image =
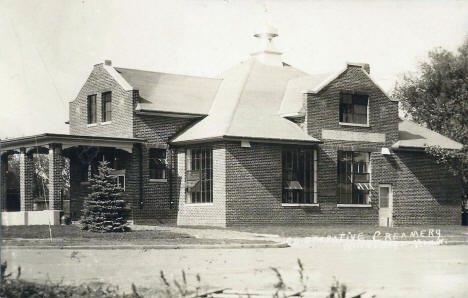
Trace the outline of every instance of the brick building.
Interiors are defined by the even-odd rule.
[[[375,225],[460,224],[462,187],[458,180],[423,151],[428,146],[436,145],[455,150],[463,145],[398,116],[398,102],[389,97],[371,78],[369,64],[349,63],[338,73],[309,75],[283,62],[272,42],[278,33],[275,28],[265,26],[255,35],[262,47],[248,59],[214,79],[114,67],[110,61],[96,65],[77,96],[69,105],[70,135],[47,134],[2,141],[2,177],[8,169],[8,154],[20,154],[20,210],[3,210],[3,224],[24,224],[43,223],[48,216],[56,223],[62,210],[76,220],[89,189],[88,177],[96,170],[97,162],[104,159],[111,162],[117,182],[125,188],[125,197],[131,209],[134,223],[226,226],[242,224],[300,224],[346,223]],[[31,156],[35,153],[49,153],[49,199],[45,210],[37,210],[31,190]],[[61,173],[64,157],[70,159],[70,199],[66,209],[62,196],[63,183]],[[2,191],[2,200],[8,200],[6,193]]]

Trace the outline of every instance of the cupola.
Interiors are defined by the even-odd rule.
[[[268,65],[277,66],[283,66],[281,58],[282,53],[277,50],[273,42],[274,38],[278,36],[278,30],[274,27],[270,25],[266,24],[257,28],[256,32],[254,36],[257,40],[257,51],[250,55],[254,57],[260,62]]]

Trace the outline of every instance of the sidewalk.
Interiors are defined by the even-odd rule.
[[[279,244],[286,244],[295,247],[305,247],[321,243],[340,243],[346,246],[386,247],[415,246],[415,247],[428,246],[453,245],[468,245],[468,235],[466,241],[453,240],[447,239],[422,241],[412,240],[405,240],[391,241],[366,239],[362,240],[338,239],[318,236],[302,237],[283,237],[273,234],[263,234],[248,232],[236,231],[228,229],[219,228],[201,227],[192,228],[190,227],[163,226],[135,225],[131,229],[140,230],[155,230],[168,231],[176,233],[185,233],[199,239],[227,239],[250,240],[262,240],[275,242]]]
[[[260,234],[256,233],[235,231],[227,229],[219,228],[201,227],[193,228],[187,227],[165,226],[137,225],[133,225],[130,227],[134,230],[151,230],[170,231],[170,232],[187,234],[199,239],[225,239],[248,240],[261,240],[278,242],[282,243],[286,240],[277,235],[269,234]]]

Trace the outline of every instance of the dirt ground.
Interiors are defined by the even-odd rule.
[[[77,284],[97,280],[118,284],[123,289],[128,291],[131,283],[145,287],[160,285],[159,271],[163,269],[169,280],[176,278],[180,280],[180,270],[186,270],[189,285],[196,286],[196,273],[200,274],[202,282],[217,288],[248,289],[252,291],[273,291],[273,284],[278,281],[270,267],[278,268],[288,286],[298,287],[297,257],[301,259],[305,268],[309,290],[323,292],[327,290],[334,277],[347,285],[350,290],[362,290],[375,294],[379,297],[468,297],[468,247],[463,245],[443,246],[373,246],[365,245],[345,246],[341,243],[321,243],[302,244],[287,248],[247,249],[191,249],[169,250],[86,250],[77,251],[53,249],[43,250],[21,249],[2,249],[2,261],[7,259],[9,270],[21,265],[23,278],[39,281],[51,280]]]

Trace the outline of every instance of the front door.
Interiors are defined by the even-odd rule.
[[[387,184],[383,184],[379,185],[379,224],[380,226],[391,227],[393,224],[392,220],[393,204],[393,196],[392,189],[391,185]]]

